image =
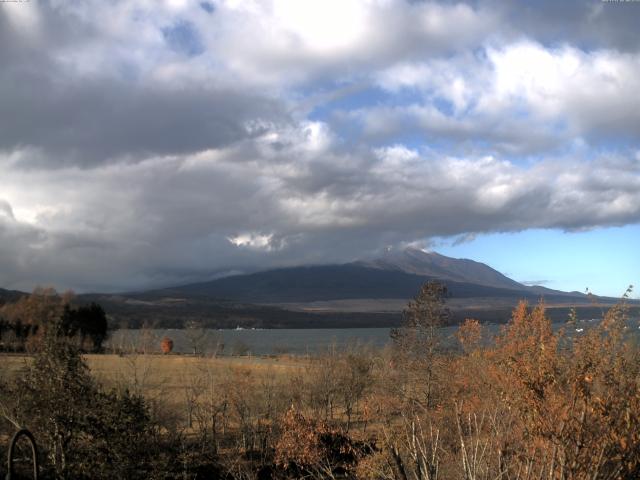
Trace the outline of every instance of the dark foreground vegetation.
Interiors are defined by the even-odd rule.
[[[0,444],[4,445],[17,427],[29,427],[40,445],[43,478],[258,479],[281,478],[454,479],[632,479],[640,477],[640,357],[637,345],[625,331],[630,326],[625,301],[607,311],[599,324],[577,336],[568,336],[577,319],[570,315],[565,329],[554,333],[542,303],[532,308],[522,302],[513,312],[511,321],[492,342],[487,342],[481,323],[469,319],[458,329],[459,348],[443,351],[436,328],[450,319],[444,301],[446,290],[441,284],[428,283],[406,310],[404,326],[393,332],[393,347],[383,350],[355,349],[296,360],[298,366],[286,375],[258,375],[248,368],[217,372],[206,361],[173,392],[151,393],[138,373],[111,385],[97,380],[80,352],[95,347],[91,334],[69,329],[69,311],[78,311],[61,297],[33,298],[31,323],[40,326],[29,347],[34,359],[17,372],[2,371],[0,387]],[[44,302],[54,309],[34,308]],[[131,363],[141,358],[131,354]]]

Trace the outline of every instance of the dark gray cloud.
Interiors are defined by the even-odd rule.
[[[88,44],[111,42],[92,23],[69,14],[68,9],[52,6],[52,2],[44,2],[39,13],[36,39],[21,29],[27,25],[11,23],[6,11],[0,10],[0,52],[3,67],[0,71],[0,150],[8,151],[31,146],[47,153],[39,158],[51,166],[77,164],[88,166],[96,163],[124,158],[132,160],[155,154],[181,154],[222,147],[251,136],[247,124],[258,120],[282,122],[288,121],[286,112],[281,104],[255,92],[189,79],[178,81],[142,78],[137,66],[129,66],[119,58],[107,55],[98,47],[95,52],[98,72],[82,72],[75,61],[59,59]],[[171,49],[190,55],[201,52],[203,48],[193,26],[189,22],[178,20],[173,24],[157,29]]]
[[[46,159],[53,167],[57,164],[80,164],[85,166],[122,157],[133,159],[155,154],[181,154],[222,147],[251,136],[245,124],[257,117],[285,121],[284,112],[272,103],[254,95],[219,89],[209,90],[196,85],[180,90],[158,86],[135,85],[99,80],[67,81],[61,89],[56,86],[58,79],[41,72],[32,77],[14,76],[5,70],[0,75],[0,100],[4,113],[0,119],[0,149],[10,151],[25,146],[35,147],[47,152]]]
[[[604,48],[636,53],[640,45],[640,37],[638,31],[638,22],[640,18],[640,6],[635,2],[610,2],[598,0],[568,0],[564,1],[544,0],[533,2],[504,2],[496,0],[483,0],[479,3],[485,8],[494,12],[503,19],[502,30],[513,36],[529,36],[547,44],[556,44],[569,43],[588,50]]]

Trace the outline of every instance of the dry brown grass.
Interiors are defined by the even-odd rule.
[[[185,355],[137,354],[126,355],[104,354],[88,354],[84,357],[94,377],[106,388],[116,387],[125,382],[134,382],[136,374],[139,382],[144,381],[144,390],[155,390],[160,388],[171,397],[189,385],[189,378],[205,370],[217,372],[221,375],[232,372],[249,374],[257,382],[268,376],[283,380],[303,371],[307,362],[305,358],[285,356],[277,357],[218,357],[210,358]],[[0,354],[0,378],[10,380],[31,362],[31,356],[24,354]]]

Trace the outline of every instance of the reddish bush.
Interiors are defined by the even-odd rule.
[[[160,345],[161,349],[164,354],[169,354],[173,349],[174,344],[172,339],[166,336],[162,339],[162,340]]]

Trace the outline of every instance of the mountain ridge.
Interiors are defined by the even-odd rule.
[[[423,283],[430,280],[437,280],[447,284],[452,296],[462,298],[511,297],[536,301],[542,295],[548,298],[582,300],[586,298],[582,293],[564,292],[537,286],[529,287],[515,281],[483,263],[468,259],[456,259],[436,253],[410,248],[397,252],[390,252],[378,258],[334,265],[319,265],[279,268],[224,277],[204,282],[200,282],[154,291],[159,294],[170,295],[191,295],[206,296],[229,300],[259,303],[307,302],[356,298],[412,298]]]
[[[451,280],[461,282],[474,283],[482,285],[519,290],[526,289],[524,285],[512,279],[483,263],[471,259],[450,257],[434,252],[429,252],[419,249],[410,247],[399,251],[393,250],[388,251],[381,257],[371,260],[361,260],[354,262],[355,264],[388,270],[395,269],[410,273],[438,278],[442,280]]]
[[[11,303],[28,294],[20,291],[0,288],[0,305],[7,303]]]

